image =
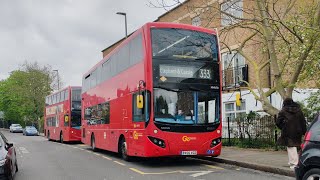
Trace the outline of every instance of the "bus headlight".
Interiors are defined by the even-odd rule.
[[[166,146],[164,140],[157,138],[149,136],[148,135],[149,140],[156,145],[160,147],[165,148]]]
[[[213,140],[212,141],[210,145],[211,148],[216,146],[221,143],[221,137],[218,138]]]

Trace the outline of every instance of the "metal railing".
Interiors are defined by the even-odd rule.
[[[223,127],[223,146],[237,146],[247,148],[272,148],[276,150],[279,148],[276,143],[280,133],[277,128],[275,124],[275,117],[269,116],[262,116],[264,117],[253,118],[255,119],[241,118],[237,118],[233,120],[229,118],[225,119],[222,123]]]

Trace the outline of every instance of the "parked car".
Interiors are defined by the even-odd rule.
[[[19,172],[18,171],[18,165],[16,153],[15,148],[13,144],[8,142],[8,141],[2,133],[0,131],[0,179],[6,179],[13,180],[14,178],[15,173]]]
[[[319,179],[320,179],[320,115],[318,115],[312,123],[308,129],[307,133],[306,133],[304,142],[301,146],[301,150],[299,159],[299,163],[297,167],[295,169],[296,179],[300,180]]]
[[[23,129],[21,125],[19,124],[11,124],[10,128],[10,132],[23,132]]]
[[[23,135],[30,136],[37,136],[39,134],[37,129],[35,127],[31,126],[26,126],[23,130]]]

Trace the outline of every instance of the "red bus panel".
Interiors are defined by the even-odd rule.
[[[71,87],[71,86],[50,95],[46,97],[45,118],[45,122],[44,127],[45,131],[45,135],[48,139],[53,140],[64,142],[77,141],[81,141],[81,132],[80,128],[81,124],[81,87]]]
[[[81,141],[94,149],[98,148],[120,153],[125,160],[132,156],[149,157],[172,156],[218,156],[221,152],[221,74],[218,40],[216,31],[188,25],[169,23],[147,23],[130,36],[108,55],[83,76],[81,136]]]

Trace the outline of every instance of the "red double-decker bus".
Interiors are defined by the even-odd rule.
[[[69,87],[54,93],[46,97],[45,117],[44,130],[45,136],[50,140],[54,140],[62,142],[81,141],[81,132],[80,128],[81,124],[81,87],[75,87],[69,86]]]
[[[82,107],[82,142],[91,146],[93,150],[97,148],[117,152],[126,160],[132,156],[147,157],[174,156],[218,156],[221,151],[221,82],[218,39],[216,31],[188,25],[169,23],[154,23],[146,24],[136,31],[89,71],[83,76]]]

